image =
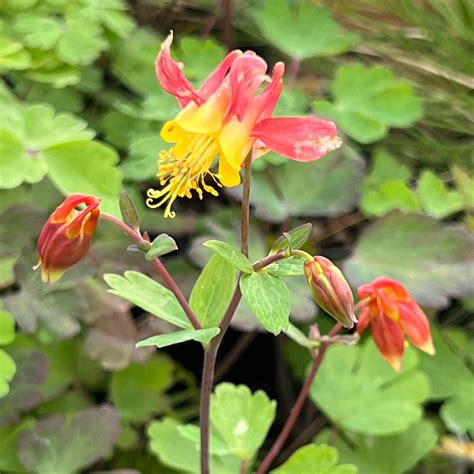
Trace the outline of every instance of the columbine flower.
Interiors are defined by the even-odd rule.
[[[315,300],[322,309],[346,327],[351,329],[357,321],[354,312],[354,301],[351,289],[340,269],[333,264],[329,259],[321,256],[314,256],[313,259],[305,261],[304,268],[306,278]]]
[[[384,277],[376,279],[370,284],[360,286],[357,292],[360,299],[368,299],[367,304],[361,309],[357,331],[359,335],[370,325],[375,343],[382,355],[395,370],[399,371],[401,367],[401,360],[405,349],[404,333],[414,346],[431,355],[435,352],[432,342],[428,318],[413,298],[399,282]]]
[[[204,191],[218,196],[216,188],[236,186],[240,183],[240,169],[248,153],[254,148],[254,159],[271,150],[297,161],[314,161],[342,144],[336,133],[336,127],[332,122],[311,117],[270,118],[282,91],[282,77],[284,73],[284,64],[280,62],[275,65],[272,78],[266,77],[267,65],[264,60],[251,51],[243,52],[236,50],[228,54],[196,92],[181,71],[182,65],[171,59],[170,48],[173,37],[171,33],[162,45],[156,64],[156,72],[163,89],[176,97],[182,109],[174,119],[163,126],[161,136],[167,143],[174,143],[173,148],[160,152],[158,177],[163,188],[159,190],[149,189],[147,203],[149,207],[156,208],[166,203],[164,217],[174,217],[175,213],[171,209],[173,202],[179,197],[191,198],[193,189],[201,199]],[[211,170],[215,157],[219,158],[217,171]],[[265,81],[269,82],[262,92],[256,93]]]
[[[65,271],[83,258],[90,248],[92,236],[95,231],[100,212],[98,208],[101,200],[97,197],[80,194],[72,194],[50,215],[42,230],[38,242],[37,248],[39,256],[39,262],[36,268],[41,265],[41,280],[51,283],[58,281]],[[79,211],[74,208],[80,205],[86,205],[85,209]]]

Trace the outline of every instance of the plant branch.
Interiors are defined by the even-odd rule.
[[[313,360],[313,363],[310,372],[307,377],[287,420],[282,430],[278,436],[270,450],[267,454],[257,470],[255,474],[265,474],[269,469],[275,458],[276,458],[292,430],[294,425],[298,418],[313,382],[324,358],[330,343],[326,342],[327,343],[322,343],[317,355]],[[337,334],[343,326],[339,323],[336,323],[328,335],[333,336]]]
[[[152,263],[165,282],[170,291],[172,291],[188,318],[194,329],[201,329],[202,327],[194,314],[185,297],[173,278],[162,263],[158,258],[153,258]],[[119,219],[112,215],[101,212],[100,217],[102,219],[110,222],[124,232],[142,248],[147,248],[151,243],[147,240],[137,231],[128,226]]]

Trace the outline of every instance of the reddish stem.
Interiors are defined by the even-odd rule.
[[[194,329],[202,329],[201,325],[194,314],[185,297],[173,278],[162,263],[158,258],[153,258],[152,263],[165,282],[167,286],[173,293],[183,309]],[[101,212],[100,217],[101,218],[112,223],[124,232],[140,246],[149,246],[150,242],[142,237],[142,235],[137,231],[131,228],[119,219],[112,215]]]

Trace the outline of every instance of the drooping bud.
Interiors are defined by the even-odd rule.
[[[329,259],[321,256],[314,256],[311,260],[307,260],[304,265],[304,269],[308,284],[312,292],[314,298],[320,307],[347,328],[352,328],[357,321],[354,312],[354,301],[352,292],[345,278],[339,268],[334,265]]]
[[[66,270],[75,264],[85,256],[91,245],[92,236],[95,231],[100,213],[98,207],[101,201],[98,197],[79,194],[73,194],[63,201],[50,216],[42,229],[37,246],[39,257],[38,267],[41,266],[41,281],[52,283],[58,281]],[[76,207],[82,205],[87,206],[82,210],[76,210]]]

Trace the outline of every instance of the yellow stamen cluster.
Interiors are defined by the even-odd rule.
[[[172,149],[160,152],[158,163],[158,177],[163,188],[159,190],[149,189],[147,193],[148,198],[146,203],[149,208],[157,208],[167,202],[164,217],[174,218],[176,213],[170,209],[174,201],[179,197],[192,198],[192,190],[196,191],[201,200],[203,196],[203,190],[215,196],[219,195],[215,188],[205,183],[205,177],[209,174],[218,187],[222,187],[219,176],[209,171],[215,157],[218,153],[219,147],[216,141],[212,136],[207,134],[183,133]]]

